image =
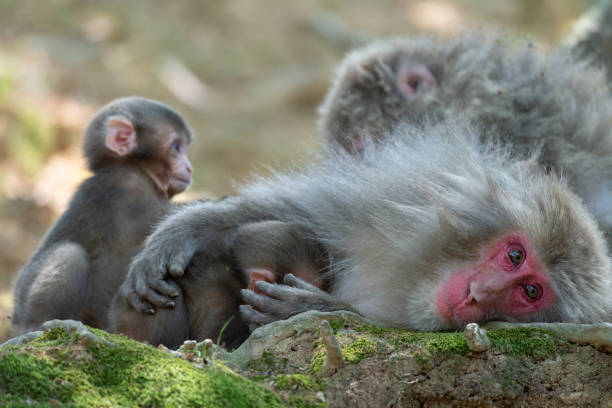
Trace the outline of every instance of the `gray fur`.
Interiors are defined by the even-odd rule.
[[[604,320],[610,312],[609,295],[612,286],[609,261],[600,231],[577,197],[557,178],[544,174],[529,161],[515,162],[508,153],[479,144],[477,132],[461,123],[428,127],[425,131],[413,127],[399,130],[378,148],[368,145],[360,161],[341,150],[333,151],[303,170],[285,173],[247,185],[238,196],[219,202],[194,203],[186,206],[162,222],[148,239],[143,250],[134,260],[125,286],[147,299],[152,283],[167,276],[169,270],[183,271],[197,250],[214,254],[220,233],[246,222],[274,220],[291,223],[312,232],[311,238],[321,243],[329,256],[330,294],[367,317],[395,326],[426,330],[449,329],[449,325],[432,307],[436,286],[451,271],[475,261],[480,247],[507,233],[520,231],[530,238],[553,280],[558,295],[554,304],[545,311],[522,317],[520,321],[548,321],[591,322]]]
[[[319,128],[331,149],[340,145],[349,150],[355,138],[371,138],[378,140],[396,126],[405,123],[425,125],[446,118],[462,117],[480,128],[481,138],[484,142],[500,141],[510,147],[514,158],[522,159],[539,150],[538,161],[543,168],[553,170],[563,176],[596,216],[605,232],[612,233],[612,185],[608,180],[612,178],[612,97],[603,71],[584,61],[577,60],[568,50],[560,49],[544,57],[532,43],[513,48],[499,37],[470,34],[442,42],[431,38],[399,38],[378,41],[350,53],[336,71],[333,85],[320,109]],[[437,80],[437,86],[413,98],[406,96],[397,86],[398,70],[407,63],[417,63],[425,65]]]

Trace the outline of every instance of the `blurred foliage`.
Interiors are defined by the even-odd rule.
[[[589,4],[588,0],[499,0],[383,0],[379,1],[301,0],[226,0],[220,1],[104,0],[0,0],[0,153],[0,294],[9,290],[10,280],[25,261],[47,228],[63,209],[75,187],[87,174],[80,152],[80,134],[95,110],[113,98],[135,94],[166,101],[184,114],[198,135],[189,152],[195,167],[194,184],[185,198],[218,196],[233,193],[232,180],[247,180],[249,174],[266,166],[283,167],[317,149],[316,108],[327,89],[333,70],[349,47],[378,36],[430,34],[448,37],[466,28],[501,29],[519,38],[531,38],[554,45]],[[10,312],[0,304],[0,320]]]
[[[15,159],[17,163],[21,165],[28,175],[35,175],[42,166],[44,161],[49,155],[53,143],[51,127],[52,125],[46,118],[39,116],[37,111],[32,109],[28,109],[19,112],[13,127],[9,125],[9,131],[12,137],[7,140],[8,147],[7,150],[9,155]]]

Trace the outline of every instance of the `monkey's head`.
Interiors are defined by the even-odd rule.
[[[91,170],[95,172],[105,167],[120,165],[129,165],[138,166],[146,173],[160,193],[170,197],[185,190],[191,182],[193,169],[186,153],[193,136],[193,132],[180,114],[168,106],[157,101],[138,97],[128,97],[114,100],[100,110],[90,123],[85,133],[84,150]]]
[[[358,161],[345,160],[341,167],[348,167],[347,176],[361,174],[351,188],[334,188],[333,195],[351,194],[351,189],[358,191],[351,199],[367,210],[346,221],[349,238],[340,245],[353,258],[347,268],[356,278],[341,281],[337,292],[365,315],[392,325],[425,330],[460,329],[467,323],[491,320],[589,322],[604,321],[612,311],[612,270],[603,236],[592,216],[567,186],[556,177],[543,173],[535,159],[519,162],[509,158],[507,150],[479,144],[477,134],[463,128],[437,126],[420,133],[418,129],[405,137],[391,139],[375,148],[367,144],[363,159]]]
[[[447,231],[429,258],[437,281],[427,283],[434,320],[444,328],[462,328],[466,323],[499,320],[522,322],[537,321],[554,321],[584,323],[604,321],[611,311],[612,270],[602,235],[592,217],[583,207],[581,202],[564,184],[547,176],[540,175],[522,180],[532,185],[519,185],[512,182],[505,186],[493,178],[487,195],[464,203],[472,208],[452,206],[440,211],[442,230]]]
[[[473,261],[453,267],[449,263],[442,267],[444,274],[435,291],[435,309],[448,326],[460,328],[469,322],[479,322],[489,320],[501,320],[525,322],[532,321],[592,322],[603,321],[610,312],[609,292],[612,288],[610,277],[610,264],[600,234],[588,215],[580,208],[567,201],[566,192],[553,187],[541,192],[543,196],[532,210],[540,214],[536,217],[530,217],[528,213],[522,213],[523,220],[516,220],[515,227],[499,232],[468,251],[473,251]]]
[[[477,34],[466,34],[444,42],[429,38],[397,38],[378,41],[350,53],[336,70],[334,82],[319,110],[319,129],[329,147],[341,146],[351,153],[362,151],[364,139],[380,140],[399,124],[422,125],[449,117],[464,116],[486,129],[503,134],[510,132],[516,139],[537,128],[543,128],[553,133],[572,129],[571,122],[577,115],[571,101],[578,104],[592,104],[588,94],[605,94],[596,87],[605,88],[601,72],[572,60],[567,54],[560,52],[547,59],[541,58],[530,44],[514,49],[503,42]]]
[[[350,53],[336,70],[334,82],[319,110],[319,127],[328,144],[338,144],[353,153],[361,150],[365,138],[379,139],[398,123],[417,123],[429,116],[436,118],[443,116],[445,104],[441,103],[445,89],[449,87],[445,80],[445,69],[456,62],[448,59],[458,59],[457,54],[451,52],[443,43],[425,38],[418,39],[398,38],[390,40],[378,41]]]

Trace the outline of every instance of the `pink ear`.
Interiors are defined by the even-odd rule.
[[[105,143],[108,148],[120,156],[125,156],[134,150],[137,146],[136,133],[131,121],[122,116],[114,116],[109,118],[106,128],[106,136]]]

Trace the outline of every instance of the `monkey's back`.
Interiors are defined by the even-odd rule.
[[[145,174],[135,167],[121,166],[99,170],[80,185],[71,200],[68,207],[47,233],[30,261],[18,275],[15,292],[15,312],[14,323],[19,323],[21,311],[28,293],[45,261],[61,246],[67,245],[83,249],[91,276],[91,293],[83,320],[98,327],[105,327],[107,304],[125,278],[131,259],[139,249],[147,235],[155,224],[168,210],[169,204],[166,199],[160,197]]]

